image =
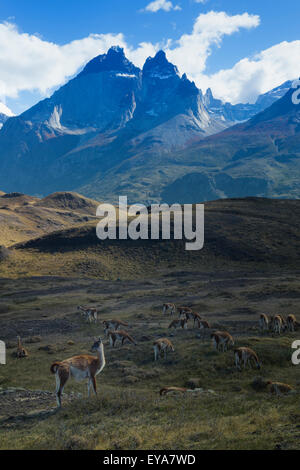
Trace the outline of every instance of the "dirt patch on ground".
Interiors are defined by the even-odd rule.
[[[5,390],[0,390],[0,426],[10,426],[18,423],[37,418],[38,419],[46,418],[57,411],[55,393],[49,391],[39,390],[30,390],[14,388],[10,388]],[[67,402],[81,397],[80,394],[70,393],[69,395],[64,394],[64,401]]]
[[[67,320],[59,319],[54,319],[52,320],[30,320],[18,321],[18,323],[11,321],[1,324],[1,337],[9,339],[14,338],[18,335],[23,337],[40,335],[45,336],[52,334],[65,334],[69,333],[79,326]]]

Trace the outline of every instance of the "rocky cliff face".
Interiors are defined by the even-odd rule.
[[[163,153],[184,147],[196,139],[202,138],[225,128],[224,122],[210,115],[204,104],[202,94],[186,76],[180,77],[176,66],[167,61],[165,54],[161,51],[153,58],[148,58],[142,71],[127,60],[121,47],[113,47],[105,54],[97,57],[87,64],[80,74],[55,92],[51,98],[42,101],[21,115],[7,122],[0,135],[0,145],[2,157],[0,163],[1,174],[0,179],[1,187],[9,191],[16,188],[23,192],[31,192],[42,194],[61,189],[73,189],[89,182],[93,175],[101,174],[136,153],[154,152]]]

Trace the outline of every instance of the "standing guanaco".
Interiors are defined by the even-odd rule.
[[[126,341],[135,345],[136,345],[136,343],[132,336],[129,335],[126,331],[122,330],[116,330],[114,331],[108,331],[107,335],[109,339],[110,345],[113,347],[115,347],[116,342],[119,341],[120,341],[123,346]]]
[[[97,309],[93,307],[89,308],[79,306],[76,308],[82,312],[82,313],[90,323],[93,321],[96,323],[98,318],[98,313]]]
[[[171,303],[164,303],[163,305],[163,309],[162,313],[165,314],[169,312],[170,310],[170,314],[173,315],[174,315],[176,311],[176,307],[175,304]]]
[[[51,366],[50,370],[56,377],[56,395],[58,407],[61,407],[61,397],[65,385],[69,378],[73,376],[78,382],[88,378],[88,396],[90,396],[90,389],[91,385],[96,396],[97,393],[96,376],[102,371],[106,364],[103,344],[100,337],[94,341],[92,348],[92,352],[96,352],[98,356],[86,355],[81,355],[72,357],[61,362],[54,362]]]
[[[170,340],[166,338],[160,338],[153,343],[154,355],[154,360],[157,361],[160,356],[164,355],[165,360],[167,357],[167,352],[170,351],[174,352],[175,350]]]
[[[251,362],[255,363],[258,369],[262,368],[257,355],[252,349],[251,349],[247,347],[241,347],[234,350],[235,360],[235,364],[238,369],[241,370],[241,365],[243,362],[245,370],[247,363],[251,369]]]
[[[220,351],[222,349],[223,352],[227,350],[229,346],[233,346],[234,344],[234,340],[233,338],[228,332],[224,331],[218,331],[211,334],[212,341],[215,348],[216,349]]]
[[[23,358],[27,358],[29,355],[28,351],[23,347],[20,336],[18,336],[17,339],[17,358],[19,359]]]

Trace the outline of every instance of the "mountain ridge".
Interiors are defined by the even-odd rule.
[[[186,75],[180,75],[176,66],[168,61],[163,50],[147,59],[142,70],[134,66],[125,56],[123,48],[113,47],[108,52],[91,60],[79,74],[59,89],[50,97],[40,102],[19,116],[7,120],[0,132],[0,186],[7,192],[16,191],[38,195],[43,195],[62,190],[79,192],[95,199],[116,201],[119,194],[127,194],[130,202],[157,202],[174,191],[171,186],[183,188],[190,181],[198,178],[200,186],[206,187],[206,191],[198,193],[201,200],[205,200],[209,197],[228,197],[239,193],[235,190],[228,193],[229,187],[243,188],[246,180],[249,191],[241,195],[273,196],[295,194],[294,190],[276,193],[269,189],[268,174],[264,183],[253,162],[251,170],[243,168],[239,175],[229,170],[228,165],[232,165],[229,149],[225,147],[224,156],[218,149],[219,135],[228,140],[231,134],[233,158],[239,160],[237,147],[243,146],[243,140],[250,128],[244,118],[246,113],[250,115],[285,92],[289,82],[258,99],[256,105],[233,105],[216,100],[209,89],[204,95]],[[271,125],[283,128],[282,137],[288,132],[288,126],[278,120]],[[243,122],[238,133],[233,125],[237,120]]]

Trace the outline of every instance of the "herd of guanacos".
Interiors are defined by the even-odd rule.
[[[104,369],[105,363],[104,350],[102,341],[99,337],[95,342],[92,350],[100,353],[98,357],[86,355],[75,356],[66,360],[52,364],[50,371],[56,375],[57,387],[56,391],[58,406],[61,406],[61,395],[66,381],[72,376],[78,380],[88,379],[88,391],[91,384],[96,395],[97,393],[95,376]],[[169,328],[176,328],[186,329],[189,320],[193,320],[193,326],[199,328],[204,339],[205,331],[211,329],[210,323],[189,307],[177,307],[172,303],[164,303],[163,308],[163,314],[175,315],[177,310],[179,317],[171,321]],[[259,318],[259,327],[262,332],[272,331],[274,335],[279,335],[285,331],[294,332],[300,325],[293,314],[289,314],[285,320],[280,314],[269,317],[265,314],[261,314]],[[103,320],[104,334],[108,337],[111,347],[115,347],[118,340],[122,345],[126,342],[136,345],[134,338],[126,331],[120,328],[128,326],[126,322],[119,320]],[[234,349],[235,367],[240,370],[242,365],[245,369],[247,365],[251,368],[253,364],[260,370],[261,364],[255,351],[247,346]],[[225,352],[229,347],[234,346],[234,339],[228,331],[215,331],[210,335],[214,348],[219,351]],[[157,339],[153,344],[155,362],[162,356],[167,357],[167,353],[175,350],[173,344],[167,337]],[[270,392],[278,395],[290,393],[293,389],[290,385],[279,382],[268,381],[267,383],[270,387]],[[96,323],[98,318],[97,308],[86,308],[78,305],[78,310],[86,317],[87,321]],[[160,395],[165,395],[172,392],[181,393],[192,391],[182,387],[165,387],[160,390]],[[22,344],[21,339],[18,335],[17,358],[27,358],[29,354]]]

